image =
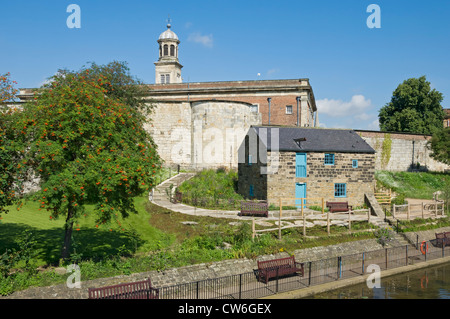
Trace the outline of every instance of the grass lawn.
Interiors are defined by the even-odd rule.
[[[162,246],[170,245],[176,237],[168,235],[149,224],[149,216],[145,206],[148,201],[145,197],[139,197],[134,200],[138,214],[132,214],[126,219],[119,217],[108,225],[100,225],[97,229],[95,221],[95,217],[90,214],[90,206],[86,210],[86,217],[81,217],[74,225],[73,237],[77,246],[77,253],[83,254],[83,258],[97,259],[117,254],[121,248],[126,247],[141,252],[150,251]],[[55,264],[59,262],[60,254],[64,233],[64,218],[50,219],[47,211],[39,211],[38,203],[28,201],[18,212],[15,207],[11,207],[9,214],[3,214],[0,223],[0,251],[14,247],[14,240],[25,230],[31,230],[37,240],[39,253],[36,261],[37,265]],[[133,240],[136,236],[130,236],[135,233],[139,240]]]
[[[450,182],[450,174],[446,173],[430,172],[401,172],[377,171],[375,176],[378,182],[382,184],[385,187],[390,188],[396,192],[402,194],[407,198],[426,199],[433,199],[433,193],[437,191],[442,191],[446,188],[449,188]]]

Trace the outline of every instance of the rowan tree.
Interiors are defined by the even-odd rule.
[[[5,208],[17,202],[21,191],[23,178],[20,177],[25,167],[20,163],[23,147],[19,142],[13,126],[17,118],[18,110],[14,105],[18,91],[14,87],[15,81],[11,81],[9,72],[0,76],[0,213],[5,213],[9,211]]]
[[[49,83],[43,86],[36,94],[33,100],[25,105],[21,125],[25,129],[29,147],[27,154],[27,164],[32,167],[40,179],[40,191],[34,194],[34,198],[40,202],[41,208],[50,211],[50,218],[65,217],[65,232],[61,258],[66,259],[70,254],[71,237],[74,223],[81,214],[86,214],[85,208],[86,204],[93,204],[97,225],[108,222],[118,214],[127,217],[129,213],[136,212],[133,198],[143,193],[152,187],[161,164],[154,142],[143,127],[147,117],[140,110],[109,94],[107,87],[112,89],[112,84],[105,75],[99,74],[92,75],[92,70],[88,68],[76,72],[63,70],[51,77]]]

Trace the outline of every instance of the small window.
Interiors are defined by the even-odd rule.
[[[346,197],[346,184],[344,183],[336,183],[335,186],[335,197],[342,198],[342,197]]]
[[[160,75],[161,83],[162,84],[166,83],[165,82],[165,75],[163,74]]]
[[[251,112],[256,113],[258,113],[258,105],[251,105],[250,108]]]
[[[293,112],[293,110],[292,105],[287,105],[286,108],[286,114],[292,114]]]
[[[358,168],[358,160],[352,160],[352,168]]]
[[[252,155],[249,155],[248,158],[248,165],[251,166],[252,164]]]
[[[169,84],[170,82],[170,74],[166,74],[165,79],[165,83]]]
[[[168,56],[169,54],[169,48],[167,44],[163,46],[164,50],[164,56]]]
[[[324,164],[327,165],[334,165],[335,161],[334,154],[325,154]]]
[[[252,185],[250,185],[249,192],[249,197],[254,197],[254,186]]]
[[[170,56],[175,56],[175,47],[176,46],[172,45],[170,47]]]

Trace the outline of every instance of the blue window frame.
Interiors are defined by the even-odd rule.
[[[335,197],[339,198],[343,198],[346,197],[346,184],[344,183],[335,183],[335,189],[334,193]]]
[[[307,173],[306,164],[307,166],[306,157],[306,153],[296,153],[296,177],[307,177]]]
[[[250,185],[249,190],[249,197],[254,197],[254,186],[252,185]]]
[[[358,160],[352,160],[352,168],[358,168]]]
[[[335,161],[335,157],[334,154],[325,154],[324,164],[327,165],[334,165]]]

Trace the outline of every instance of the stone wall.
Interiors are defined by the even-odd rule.
[[[430,157],[430,151],[427,147],[427,143],[432,137],[428,135],[401,133],[387,133],[383,132],[355,130],[370,146],[376,150],[375,166],[375,170],[401,171],[409,171],[417,169],[417,164],[420,164],[421,169],[433,171],[442,171],[449,170],[450,166],[436,161]]]
[[[324,165],[324,161],[325,153],[311,152],[307,152],[307,177],[303,178],[295,177],[295,152],[281,152],[279,158],[280,166],[277,174],[273,174],[267,175],[267,186],[268,184],[267,197],[270,203],[281,197],[288,197],[295,198],[295,183],[306,183],[306,196],[309,198],[324,198],[324,201],[348,201],[349,205],[358,206],[364,204],[364,193],[373,192],[374,182],[374,154],[352,153],[335,153],[335,165]],[[334,194],[335,190],[335,183],[346,183],[346,198],[335,198]],[[358,168],[352,168],[352,160],[358,160]]]
[[[248,103],[225,101],[200,101],[192,102],[172,101],[156,102],[156,106],[151,117],[151,122],[145,127],[151,135],[158,147],[158,151],[161,157],[165,161],[165,165],[179,165],[183,168],[196,169],[226,167],[237,168],[238,156],[237,157],[238,148],[251,125],[261,125],[261,114],[252,112]]]
[[[249,198],[250,185],[253,185],[254,199],[268,200],[269,204],[279,205],[279,198],[296,198],[295,189],[297,183],[306,183],[306,198],[324,198],[324,201],[348,201],[350,205],[359,206],[364,204],[364,193],[372,193],[374,188],[375,154],[357,153],[335,153],[335,165],[324,165],[325,152],[307,152],[307,178],[296,177],[296,152],[267,153],[271,168],[266,175],[263,171],[266,167],[265,160],[258,157],[258,161],[249,166],[248,159],[249,152],[246,146],[245,157],[247,162],[239,164],[238,174],[239,178],[238,187],[240,194]],[[346,198],[334,198],[335,183],[346,183]],[[294,200],[287,200],[282,203],[288,206],[296,205]],[[358,168],[352,168],[352,160],[358,160]]]

